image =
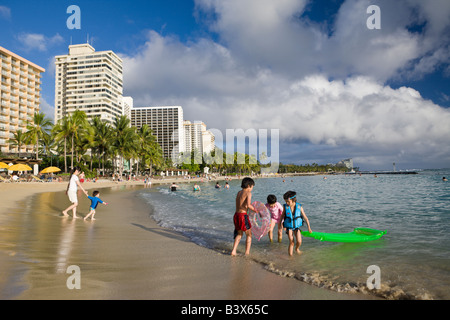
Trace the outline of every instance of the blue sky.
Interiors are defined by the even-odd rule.
[[[135,106],[183,105],[186,120],[203,120],[209,127],[223,131],[234,128],[280,130],[280,160],[284,163],[335,163],[350,156],[361,169],[390,169],[393,161],[401,169],[450,167],[450,2],[446,0],[316,0],[265,0],[73,1],[20,1],[1,0],[0,5],[0,45],[47,69],[43,77],[42,111],[53,117],[54,93],[53,56],[67,53],[69,44],[85,43],[88,35],[96,51],[113,50],[124,59],[124,95],[133,96]],[[77,4],[81,10],[81,30],[69,30],[66,25],[68,5]],[[377,5],[381,11],[381,30],[369,30],[365,24],[370,15],[366,11],[369,5]]]

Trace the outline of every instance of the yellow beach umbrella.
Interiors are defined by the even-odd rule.
[[[2,162],[0,162],[0,169],[6,169],[10,167],[6,164],[7,163]]]
[[[48,167],[44,169],[40,172],[41,174],[48,173],[52,173],[61,171],[62,170],[56,167]]]
[[[8,168],[9,171],[30,171],[33,169],[27,165],[23,164],[16,164],[9,167]]]

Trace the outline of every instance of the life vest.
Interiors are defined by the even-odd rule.
[[[285,204],[284,203],[285,215],[284,220],[283,227],[287,229],[293,229],[293,230],[297,229],[303,225],[303,219],[301,215],[301,204],[297,203],[296,202],[294,213],[291,212],[291,207]]]

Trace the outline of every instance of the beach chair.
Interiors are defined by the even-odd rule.
[[[9,183],[11,183],[11,179],[9,178],[10,179],[3,178],[1,175],[0,178],[0,182]]]
[[[45,182],[38,177],[34,175],[31,175],[32,179],[32,181],[40,182],[44,183],[42,182]]]

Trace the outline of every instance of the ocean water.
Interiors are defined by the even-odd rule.
[[[250,258],[264,265],[268,271],[332,290],[343,292],[358,292],[390,299],[450,299],[450,182],[441,181],[443,176],[450,178],[450,170],[424,170],[415,175],[349,175],[311,176],[280,178],[255,179],[252,201],[266,202],[267,194],[275,194],[280,203],[284,203],[282,196],[288,190],[296,191],[298,199],[310,221],[313,232],[349,233],[356,227],[364,227],[388,231],[380,240],[364,243],[331,243],[303,237],[302,254],[289,257],[287,236],[284,232],[282,243],[270,243],[267,236],[258,241],[253,239]],[[139,194],[153,209],[153,217],[161,226],[175,230],[187,236],[198,245],[229,254],[233,244],[235,197],[240,188],[240,181],[230,181],[230,189],[214,189],[215,182],[201,183],[201,192],[192,192],[192,184],[181,184],[178,192],[170,192],[167,185],[140,190]],[[368,266],[378,266],[380,271],[381,289],[368,289],[366,283],[372,273],[368,271]],[[245,236],[239,245],[238,252],[243,254],[245,247]],[[277,239],[275,226],[273,239]]]

